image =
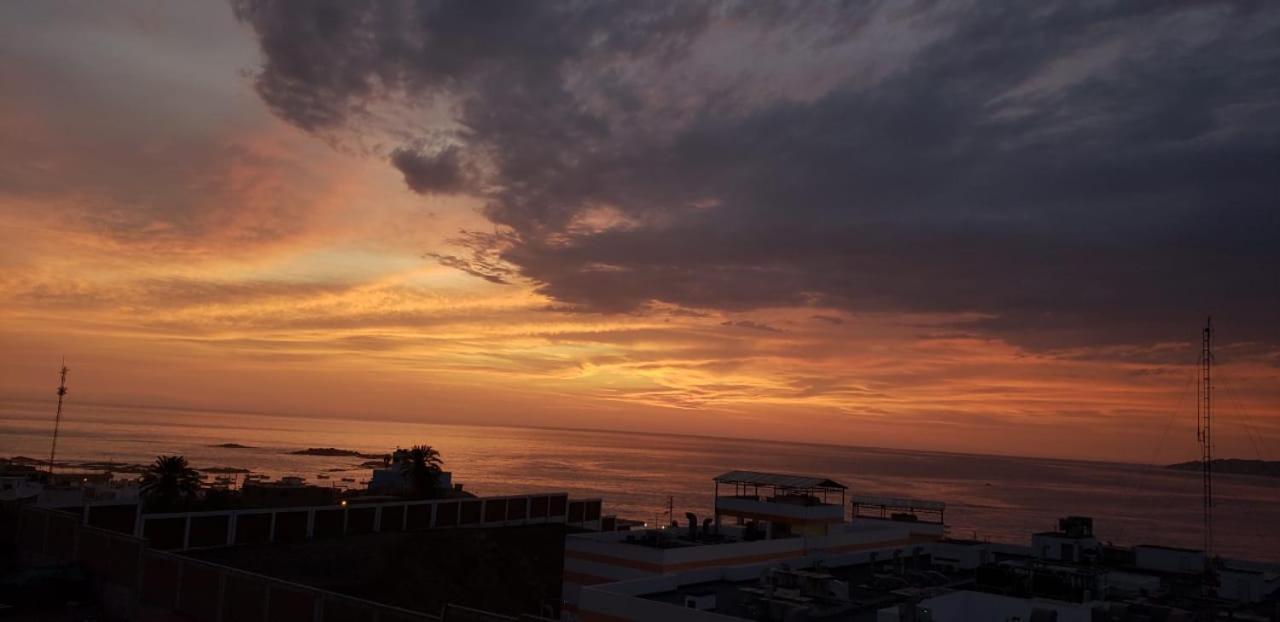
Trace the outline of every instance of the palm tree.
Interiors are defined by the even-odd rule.
[[[417,498],[431,498],[437,495],[439,477],[442,470],[443,461],[438,451],[429,445],[416,445],[407,450],[396,450],[401,454],[399,462],[402,472],[408,480],[410,492]]]
[[[140,491],[147,509],[164,511],[174,509],[181,503],[191,502],[200,486],[200,474],[190,467],[185,457],[160,455],[142,476]]]

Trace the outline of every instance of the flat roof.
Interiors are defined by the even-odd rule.
[[[1036,536],[1049,536],[1067,539],[1076,539],[1076,540],[1093,538],[1096,539],[1092,534],[1078,535],[1072,535],[1066,532],[1060,531],[1042,531],[1040,532],[1036,532],[1031,535]]]
[[[742,484],[791,489],[847,489],[847,486],[824,477],[736,470],[725,473],[713,478],[717,483],[736,484]]]
[[[945,502],[920,499],[876,496],[859,495],[851,497],[851,503],[858,505],[881,506],[888,508],[940,511],[945,510]]]
[[[678,584],[669,590],[635,595],[640,598],[682,608],[686,596],[704,595],[712,593],[716,595],[715,614],[748,620],[755,619],[755,613],[750,606],[752,600],[768,598],[760,583],[760,575],[767,568],[783,569],[796,575],[821,578],[827,577],[846,583],[849,593],[849,601],[843,602],[798,595],[809,602],[808,606],[801,605],[799,600],[793,602],[810,615],[808,619],[835,622],[844,622],[864,619],[867,613],[907,600],[899,591],[904,588],[900,585],[880,588],[870,585],[876,577],[873,567],[867,562],[828,567],[824,566],[819,570],[812,567],[792,567],[785,562],[766,565],[748,577],[737,579],[720,578],[694,583]],[[777,594],[775,598],[787,598],[781,594]],[[904,579],[910,586],[916,584]],[[822,611],[827,607],[832,607],[830,611]]]
[[[1199,549],[1150,544],[1141,544],[1133,546],[1133,549],[1152,549],[1199,554],[1203,554],[1203,551]]]

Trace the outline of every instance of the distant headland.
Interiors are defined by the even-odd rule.
[[[1245,459],[1214,459],[1211,463],[1213,471],[1219,473],[1280,477],[1280,461],[1272,461]],[[1199,471],[1203,466],[1199,460],[1168,465],[1164,468],[1189,471]]]

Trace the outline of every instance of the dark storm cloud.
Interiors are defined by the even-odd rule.
[[[435,253],[429,253],[428,256],[438,261],[441,265],[459,270],[496,284],[508,284],[509,270],[471,259],[454,255]]]
[[[482,179],[430,174],[425,184],[396,163],[416,191],[442,179],[486,200],[485,214],[505,232],[471,246],[484,268],[446,254],[438,259],[488,279],[504,264],[564,306],[623,313],[658,302],[692,308],[734,310],[800,305],[854,311],[973,313],[983,317],[960,326],[1038,349],[1185,339],[1209,309],[1224,317],[1224,338],[1280,344],[1274,318],[1280,314],[1280,90],[1280,9],[1265,3],[1116,3],[869,4],[848,10],[832,5],[652,3],[235,3],[236,15],[256,31],[266,57],[257,90],[277,114],[306,129],[361,128],[371,107],[406,102],[447,102],[456,121],[454,158],[477,162]]]
[[[425,255],[445,266],[456,269],[496,284],[509,284],[511,278],[515,276],[515,271],[501,259],[499,249],[501,245],[510,243],[510,237],[499,234],[488,234],[477,232],[464,232],[449,242],[454,246],[470,250],[470,255],[465,257],[446,253],[431,252]]]
[[[461,189],[464,181],[459,148],[450,147],[433,154],[426,154],[419,151],[402,148],[395,149],[391,155],[391,161],[394,167],[402,173],[409,188],[418,194],[445,193],[454,192]]]

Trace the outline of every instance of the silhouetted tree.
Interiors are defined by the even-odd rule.
[[[185,457],[160,455],[142,476],[140,490],[145,507],[149,510],[158,511],[173,510],[193,500],[200,486],[200,474],[190,467]]]
[[[429,498],[438,495],[438,484],[443,462],[439,452],[429,445],[416,445],[407,450],[396,450],[401,453],[400,464],[401,469],[408,481],[410,493],[414,496],[420,498]]]

